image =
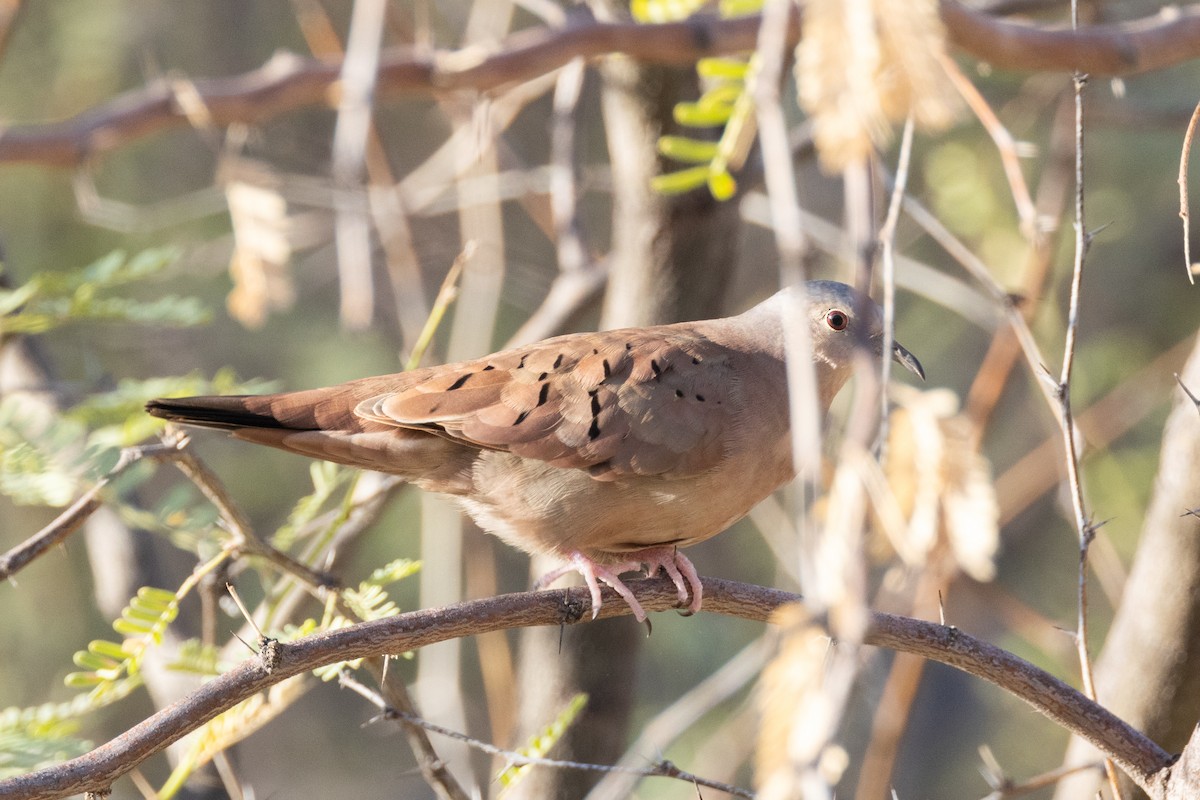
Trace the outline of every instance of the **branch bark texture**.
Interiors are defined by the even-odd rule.
[[[88,791],[106,791],[112,782],[170,744],[245,699],[289,677],[337,661],[403,652],[447,639],[518,627],[573,624],[590,619],[590,602],[585,588],[511,594],[395,616],[309,637],[277,648],[279,656],[269,671],[258,657],[249,659],[88,754],[54,767],[0,782],[0,795],[8,800],[56,798]],[[1053,720],[1097,745],[1154,797],[1163,797],[1172,758],[1152,741],[1063,682],[1014,655],[945,625],[875,612],[864,641],[868,644],[914,653],[954,666],[1010,691]],[[776,608],[802,598],[787,592],[720,579],[704,578],[705,610],[765,622]],[[667,578],[629,582],[646,610],[668,611],[678,603],[675,588]],[[627,615],[630,609],[605,588],[601,619]]]

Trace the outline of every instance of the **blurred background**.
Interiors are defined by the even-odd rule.
[[[279,52],[339,63],[347,46],[369,75],[373,53],[492,52],[513,34],[626,15],[600,1],[586,10],[544,0],[451,2],[57,0],[8,3],[0,62],[0,119],[8,131],[117,110],[124,93],[162,86],[189,121],[106,143],[68,156],[0,149],[0,245],[7,288],[80,269],[112,253],[172,248],[164,266],[119,287],[117,295],[148,304],[164,296],[193,298],[198,325],[77,318],[28,338],[4,331],[7,395],[36,388],[62,410],[125,387],[129,420],[148,379],[180,375],[301,389],[404,368],[455,262],[464,273],[421,363],[462,359],[554,333],[738,313],[781,284],[759,147],[750,149],[731,200],[719,203],[703,188],[667,197],[651,192],[648,178],[679,167],[654,153],[658,136],[681,131],[670,110],[701,92],[693,65],[642,65],[623,56],[472,88],[398,91],[343,75],[343,90],[314,103],[250,99],[239,123],[214,119],[204,105],[205,81],[286,66]],[[980,518],[951,535],[975,543],[984,567],[965,574],[944,553],[902,562],[879,534],[871,536],[871,606],[937,619],[920,587],[940,587],[947,621],[1079,685],[1074,641],[1078,544],[1062,480],[1060,433],[1031,368],[1017,355],[1004,370],[1001,315],[990,297],[911,215],[899,218],[896,337],[922,361],[947,423],[947,438],[984,474]],[[1087,91],[1087,225],[1096,232],[1084,280],[1072,398],[1085,441],[1082,484],[1100,531],[1092,551],[1091,644],[1099,652],[1139,542],[1176,384],[1200,320],[1197,292],[1185,276],[1176,174],[1198,74],[1192,62],[1142,75],[1091,79]],[[1023,218],[994,140],[962,101],[948,130],[916,134],[908,183],[910,195],[978,258],[1026,317],[1054,376],[1061,363],[1072,255],[1072,99],[1069,73],[1000,71],[951,47],[958,69],[1013,137],[1035,210]],[[180,586],[215,521],[170,465],[145,463],[115,490],[120,506],[142,510],[158,523],[122,511],[42,558],[0,588],[0,708],[68,701],[72,654],[103,637],[137,585]],[[586,648],[594,681],[621,697],[591,696],[617,719],[579,721],[583,734],[607,725],[613,761],[653,719],[747,647],[755,648],[744,678],[668,741],[639,741],[637,755],[749,787],[757,715],[754,676],[765,658],[764,625],[703,613],[694,618],[656,614],[652,637],[626,617],[611,638],[585,644],[583,630],[550,631],[550,663]],[[997,688],[936,664],[914,679],[891,779],[899,798],[984,797],[989,791],[979,750],[986,745],[1009,777],[1019,781],[1061,765],[1069,735]],[[232,751],[238,779],[260,796],[432,797],[398,728],[370,721],[377,709],[333,684],[321,684]],[[403,611],[530,586],[529,559],[476,530],[415,490],[359,484],[384,499],[370,525],[340,550],[336,573],[351,585],[394,557],[423,559],[425,571],[388,589]],[[428,719],[513,749],[538,725],[522,718],[517,686],[555,668],[528,658],[547,643],[516,634],[466,641],[396,665]],[[810,254],[809,277],[856,280],[844,178],[821,169],[789,68],[782,94]],[[272,536],[314,486],[308,461],[197,432],[192,443],[263,537]],[[801,591],[758,515],[688,552],[702,574]],[[853,797],[894,656],[868,652],[839,737],[847,757],[837,796]],[[161,701],[141,692],[84,719],[77,736],[102,743],[146,716]],[[35,533],[62,509],[0,498],[2,549]],[[497,765],[433,737],[463,782],[489,793]],[[898,148],[892,139],[869,171],[875,221],[882,220]],[[1160,3],[1087,4],[1098,23],[1153,16]],[[1066,19],[1061,2],[991,9],[1048,24]],[[650,778],[633,791],[637,797],[695,797],[690,784]],[[111,465],[111,453],[72,462],[79,486]],[[177,623],[181,637],[199,636],[200,603],[187,600]],[[248,570],[237,582],[254,603],[262,598],[268,578]],[[184,509],[197,538],[165,532],[172,513]],[[234,609],[218,610],[217,641],[242,625]],[[171,767],[159,757],[141,769],[159,787]],[[839,403],[829,424],[832,454],[848,403]],[[528,796],[583,796],[584,788],[560,785]],[[131,573],[104,558],[119,548],[133,555]],[[549,725],[561,698],[537,713]],[[914,388],[897,401],[921,407]],[[134,419],[125,434],[154,430]],[[127,780],[115,795],[136,796]]]

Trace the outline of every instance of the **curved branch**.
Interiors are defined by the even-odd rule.
[[[1081,72],[1095,76],[1115,76],[1149,72],[1179,64],[1200,56],[1200,8],[1193,6],[1165,9],[1155,16],[1121,23],[1091,26],[1073,30],[1069,28],[1049,29],[1000,20],[967,7],[956,0],[941,0],[941,15],[953,43],[966,52],[1001,69],[1025,72]]]
[[[68,168],[141,137],[186,125],[258,124],[301,107],[336,105],[340,63],[281,53],[256,70],[227,78],[187,80],[167,77],[126,93],[64,121],[0,128],[0,162],[29,162]],[[377,90],[383,97],[451,91],[489,91],[549,73],[579,56],[590,59],[620,53],[647,63],[690,63],[702,57],[753,50],[761,20],[757,15],[728,20],[704,15],[673,23],[598,22],[584,15],[562,29],[536,28],[515,34],[493,51],[475,48],[424,55],[394,50],[381,59]],[[1046,29],[1001,20],[949,0],[942,0],[941,11],[951,42],[974,57],[1004,69],[1023,71],[1078,71],[1105,76],[1131,74],[1160,69],[1200,56],[1200,7],[1192,6],[1142,20],[1073,30]],[[793,44],[801,38],[798,12],[791,16],[787,40]]]
[[[0,782],[0,796],[12,800],[33,800],[107,789],[113,781],[186,734],[245,699],[289,677],[337,661],[402,652],[453,638],[528,626],[574,624],[591,618],[587,589],[581,588],[518,593],[403,614],[311,636],[273,649],[278,656],[268,670],[259,658],[251,658],[85,755],[51,768]],[[1093,742],[1145,788],[1162,785],[1172,759],[1165,751],[1127,724],[1058,679],[1010,653],[944,625],[875,612],[865,639],[868,644],[914,653],[953,666],[1010,691],[1059,724]],[[802,599],[788,592],[714,578],[704,578],[705,610],[765,622],[776,607]],[[647,611],[669,611],[677,603],[676,588],[667,578],[628,582]],[[628,615],[630,609],[606,586],[600,616],[604,618]]]
[[[257,70],[225,78],[186,80],[165,77],[61,122],[0,128],[0,162],[34,162],[68,168],[145,135],[190,124],[223,126],[235,123],[259,124],[288,111],[311,106],[335,106],[341,62],[280,53]],[[730,20],[701,16],[681,22],[649,25],[630,22],[604,23],[588,19],[561,29],[536,28],[514,34],[492,53],[478,46],[428,55],[392,50],[380,60],[377,90],[382,97],[450,91],[487,91],[531,79],[553,71],[577,57],[593,58],[619,53],[652,63],[688,63],[709,55],[753,50],[757,28],[756,16]],[[793,39],[799,39],[798,23],[793,25]]]

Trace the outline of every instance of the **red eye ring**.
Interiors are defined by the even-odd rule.
[[[836,331],[841,331],[847,328],[849,321],[848,315],[844,312],[838,309],[833,309],[828,312],[826,316],[826,321],[830,328]]]

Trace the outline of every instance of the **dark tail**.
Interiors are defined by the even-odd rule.
[[[206,396],[175,398],[162,398],[149,401],[146,405],[146,411],[152,415],[176,423],[226,430],[234,430],[244,428],[290,428],[274,416],[263,396],[238,395],[234,396]]]

